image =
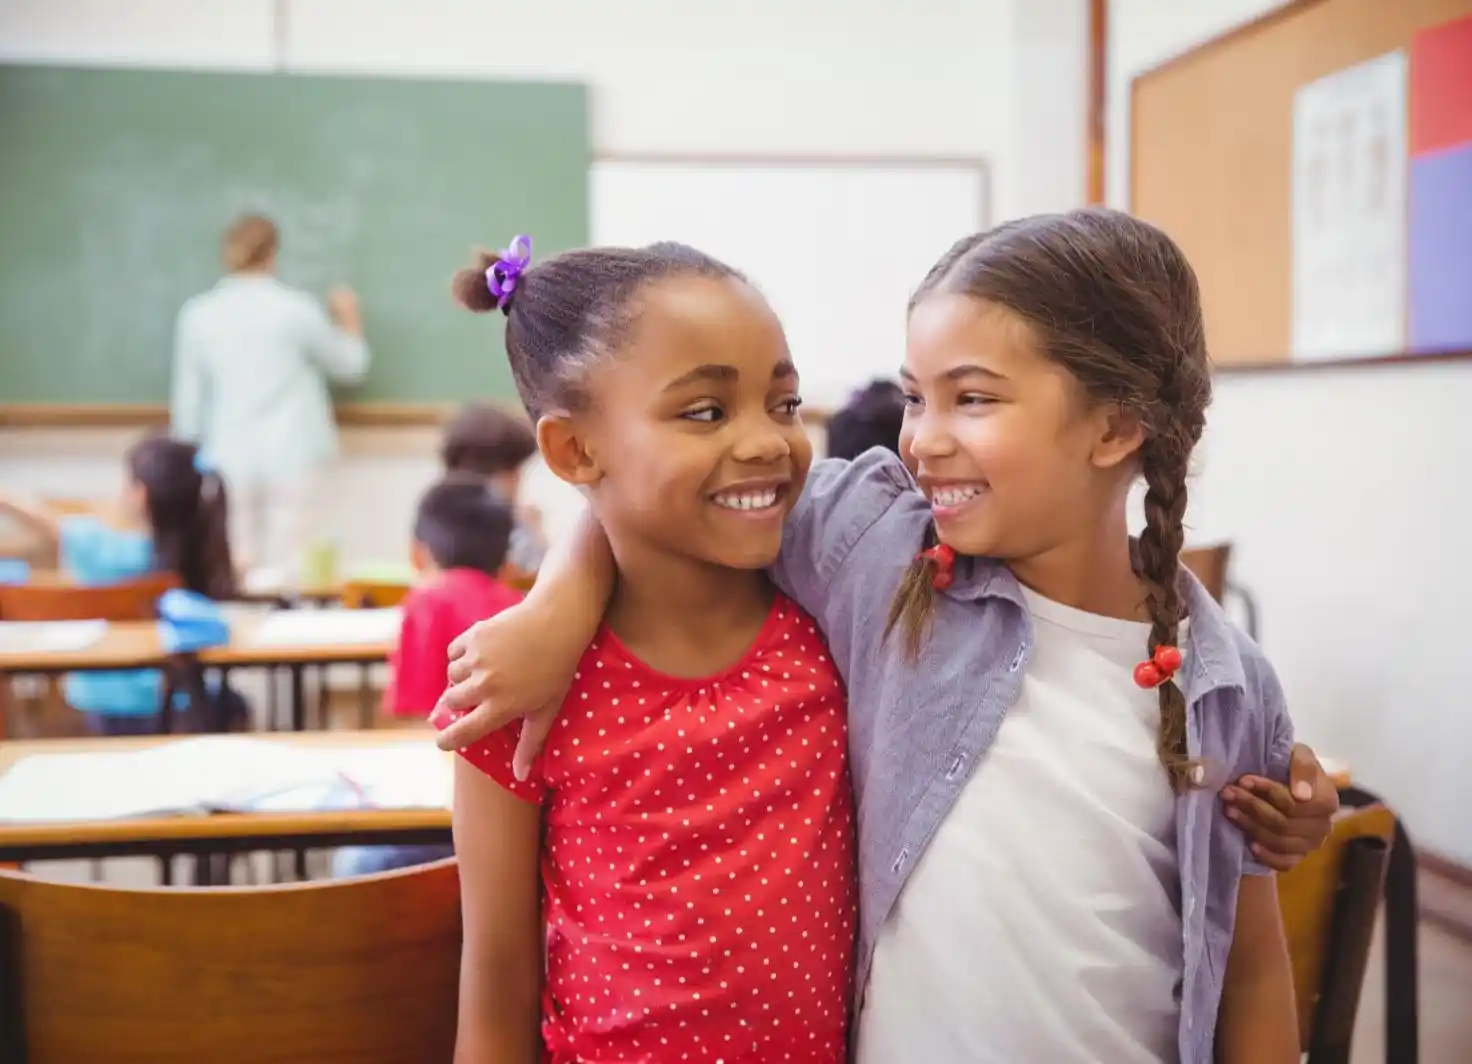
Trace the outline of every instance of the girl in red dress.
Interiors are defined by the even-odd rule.
[[[506,314],[506,348],[520,396],[536,423],[540,452],[554,474],[582,489],[614,548],[618,589],[537,760],[526,773],[513,768],[518,725],[482,738],[457,759],[453,821],[465,912],[457,1064],[702,1061],[833,1064],[845,1060],[856,900],[853,830],[841,680],[812,619],[773,590],[761,572],[778,554],[783,522],[807,475],[812,449],[798,417],[798,382],[780,324],[762,297],[735,270],[681,245],[588,249],[530,265],[530,241],[519,236],[509,251],[457,276],[454,291],[464,306]]]

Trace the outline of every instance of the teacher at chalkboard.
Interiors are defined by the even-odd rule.
[[[302,552],[314,534],[311,506],[322,474],[337,452],[337,437],[328,383],[356,384],[365,377],[370,359],[356,294],[342,287],[328,295],[326,313],[315,299],[275,278],[279,234],[271,219],[249,214],[232,223],[223,236],[223,262],[228,274],[207,291],[190,299],[179,312],[176,329],[171,409],[172,434],[194,442],[230,488],[232,550],[250,567],[252,584],[291,583],[300,571]]]

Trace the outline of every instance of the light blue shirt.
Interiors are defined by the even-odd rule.
[[[92,517],[73,517],[62,521],[59,531],[59,551],[61,565],[79,585],[106,585],[140,577],[154,571],[155,561],[152,540],[146,533],[118,530]],[[162,695],[162,675],[154,670],[73,673],[66,680],[67,699],[77,710],[118,716],[139,716],[158,712]]]
[[[936,597],[930,633],[917,663],[905,660],[902,637],[884,638],[885,621],[894,593],[932,523],[928,505],[895,454],[875,448],[851,463],[836,459],[817,463],[786,526],[781,554],[772,575],[780,588],[817,618],[849,691],[850,768],[858,807],[860,920],[856,983],[861,1008],[877,935],[934,833],[983,759],[1017,695],[1033,641],[1032,622],[1018,582],[1004,565],[986,558],[957,558],[955,582]],[[1207,767],[1213,785],[1250,773],[1286,781],[1293,734],[1278,679],[1260,650],[1233,626],[1193,576],[1181,575],[1189,616],[1181,683],[1188,706],[1188,753]],[[1184,962],[1178,1042],[1182,1064],[1212,1064],[1217,1015],[1234,927],[1239,877],[1269,871],[1251,857],[1244,835],[1226,819],[1213,786],[1178,796],[1175,812]]]
[[[308,295],[265,275],[233,275],[188,301],[178,314],[171,408],[172,434],[197,443],[231,486],[291,481],[327,463],[336,453],[337,438],[328,383],[358,384],[367,373],[370,357],[367,343],[334,327],[321,305]]]

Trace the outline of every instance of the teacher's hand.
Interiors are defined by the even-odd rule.
[[[362,333],[362,320],[358,295],[349,287],[341,285],[334,288],[327,296],[327,308],[337,326],[346,332],[357,334]]]

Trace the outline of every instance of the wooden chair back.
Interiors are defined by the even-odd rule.
[[[409,584],[401,582],[350,580],[343,585],[340,595],[340,602],[344,607],[355,609],[388,608],[399,606],[411,589]]]
[[[356,1064],[420,1064],[450,1061],[454,1046],[461,933],[457,865],[451,860],[368,877],[262,887],[139,889],[48,882],[17,873],[0,872],[0,1011],[0,1032],[14,1032],[10,1045],[0,1044],[0,1064],[23,1058],[29,1064],[228,1064],[352,1062]]]
[[[498,580],[515,590],[525,593],[533,587],[536,579],[536,572],[521,569],[508,563],[504,565],[498,574]]]
[[[1232,549],[1231,543],[1182,550],[1181,562],[1194,573],[1211,596],[1218,602],[1223,601],[1227,586],[1227,571]]]
[[[1383,885],[1387,853],[1397,823],[1394,814],[1384,805],[1376,804],[1342,812],[1335,820],[1328,840],[1291,871],[1278,876],[1279,900],[1293,968],[1302,1049],[1310,1054],[1309,1060],[1346,1060]]]
[[[42,500],[44,507],[51,513],[64,516],[85,516],[98,514],[109,506],[109,502],[105,500],[70,497],[49,497]]]
[[[177,576],[171,573],[158,573],[110,585],[86,586],[55,582],[0,586],[0,621],[51,621],[82,620],[131,621],[152,619],[157,616],[156,602],[165,591],[180,586]]]

